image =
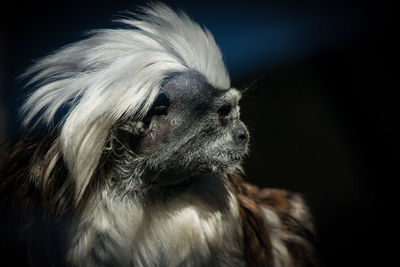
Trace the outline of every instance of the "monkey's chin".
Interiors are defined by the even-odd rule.
[[[243,171],[242,170],[242,157],[237,157],[227,162],[221,162],[220,164],[216,164],[212,166],[214,167],[210,169],[210,172],[224,176],[230,174]]]
[[[205,162],[197,166],[197,168],[186,171],[182,170],[178,171],[172,171],[164,173],[160,173],[156,179],[152,179],[151,185],[156,186],[171,186],[178,185],[182,183],[187,183],[191,181],[193,177],[200,178],[198,177],[206,176],[211,174],[223,177],[233,173],[242,172],[242,157],[238,157],[234,160],[230,160],[225,162],[218,161],[209,162]]]

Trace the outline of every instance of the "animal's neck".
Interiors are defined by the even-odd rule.
[[[121,266],[132,264],[136,266],[159,266],[160,264],[168,266],[185,265],[197,265],[206,263],[223,265],[223,262],[236,262],[239,266],[243,264],[242,257],[242,235],[238,205],[236,200],[222,178],[216,175],[207,175],[194,178],[179,186],[151,188],[144,196],[123,199],[114,197],[112,193],[104,191],[96,206],[91,208],[91,212],[87,212],[78,223],[80,231],[74,232],[69,257],[73,262],[85,265],[103,265],[109,260],[116,260]],[[107,247],[107,254],[103,251]]]

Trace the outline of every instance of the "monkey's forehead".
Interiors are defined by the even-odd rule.
[[[194,71],[187,71],[185,72],[173,73],[168,76],[165,80],[162,86],[162,89],[168,92],[172,100],[191,101],[189,100],[196,99],[206,101],[211,101],[216,98],[220,98],[224,96],[229,98],[233,98],[237,101],[241,98],[241,93],[237,89],[231,88],[222,89],[213,87],[206,79],[203,75],[198,72]]]

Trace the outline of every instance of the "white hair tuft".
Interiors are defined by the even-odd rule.
[[[39,123],[50,124],[54,119],[56,112],[64,105],[71,107],[61,123],[61,152],[75,182],[79,199],[98,164],[109,130],[116,121],[125,118],[140,119],[146,114],[159,91],[162,82],[170,73],[192,70],[201,73],[212,86],[224,90],[230,88],[230,80],[219,49],[211,33],[194,22],[183,12],[175,11],[161,3],[153,3],[141,9],[142,13],[134,15],[132,19],[124,19],[119,21],[130,27],[123,29],[110,29],[94,31],[89,38],[67,46],[37,62],[25,75],[32,77],[27,85],[37,85],[37,89],[32,93],[23,106],[24,126],[32,124],[34,119]]]

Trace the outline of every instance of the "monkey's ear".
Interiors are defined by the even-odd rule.
[[[123,124],[117,129],[119,134],[117,135],[121,136],[122,133],[122,135],[137,136],[141,136],[145,135],[148,129],[148,124],[142,121],[136,122],[138,121],[127,121],[127,122]]]
[[[168,114],[168,110],[170,106],[170,99],[169,95],[165,90],[161,89],[156,99],[153,103],[149,111],[145,117],[140,121],[129,120],[125,121],[118,126],[111,134],[109,140],[112,141],[113,137],[117,137],[121,141],[133,147],[139,137],[145,136],[149,128],[151,121],[154,116],[160,116]]]

